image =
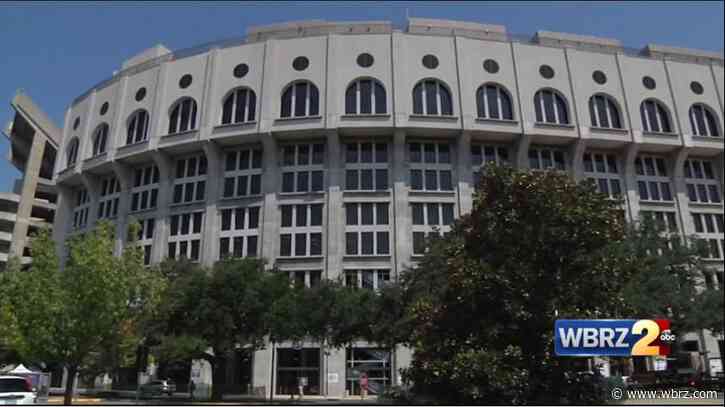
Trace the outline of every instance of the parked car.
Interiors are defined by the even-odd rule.
[[[154,380],[144,384],[140,386],[140,393],[144,396],[148,395],[152,396],[157,395],[165,395],[171,396],[176,390],[176,385],[173,381],[169,379],[163,380]]]
[[[36,395],[29,378],[14,376],[0,376],[0,405],[35,404],[36,400]]]

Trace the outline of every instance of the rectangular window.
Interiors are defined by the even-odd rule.
[[[102,178],[100,184],[100,190],[98,204],[97,219],[114,219],[118,214],[118,208],[120,197],[120,183],[115,176],[109,176],[111,177]]]
[[[131,189],[131,198],[130,213],[156,209],[160,177],[157,165],[149,165],[134,169],[134,183]],[[177,193],[176,190],[174,190],[174,197]],[[177,192],[181,194],[182,191]]]
[[[562,150],[553,148],[537,147],[531,146],[528,153],[529,157],[529,168],[533,170],[556,170],[563,171],[567,170],[566,153]]]
[[[725,255],[725,230],[723,224],[723,213],[701,212],[691,212],[697,238],[702,240],[707,256],[706,258],[716,260],[722,260]]]
[[[220,244],[220,259],[228,256],[241,257],[255,257],[258,255],[257,250],[257,242],[259,231],[258,227],[260,208],[259,206],[251,206],[249,207],[236,207],[224,208],[220,210],[221,224],[221,230],[219,234]]]
[[[288,204],[280,205],[281,216],[280,233],[281,231],[280,244],[280,256],[284,257],[289,256],[305,257],[308,256],[321,256],[323,249],[322,229],[323,223],[323,204],[319,203],[313,204]],[[258,220],[258,214],[252,217]]]
[[[637,171],[636,181],[638,185],[639,199],[643,201],[659,201],[672,202],[673,198],[671,188],[670,180],[667,174],[665,162],[663,158],[645,155],[636,157],[635,162],[635,167]]]
[[[454,203],[440,202],[432,202],[428,203],[416,202],[411,203],[413,240],[413,255],[423,255],[426,249],[425,244],[426,237],[433,233],[439,233],[444,234],[449,232],[455,217],[455,210]]]
[[[713,204],[721,205],[722,201],[720,191],[720,185],[719,181],[715,176],[713,169],[714,164],[711,161],[698,159],[688,159],[684,165],[687,191],[690,202],[696,203]]]
[[[200,260],[200,251],[202,234],[203,218],[204,213],[200,211],[198,212],[193,212],[174,214],[170,216],[170,222],[171,226],[168,239],[168,246],[169,250],[167,254],[169,258],[177,258],[175,259],[186,258],[195,262]]]
[[[365,191],[382,190],[388,189],[388,144],[384,143],[349,143],[345,145],[345,189],[350,191],[357,190]]]
[[[176,163],[176,176],[173,181],[174,187],[173,200],[173,204],[178,204],[196,202],[205,200],[205,188],[207,168],[207,163],[205,155],[201,154],[177,160]]]
[[[325,144],[290,144],[282,146],[281,150],[281,154],[282,159],[280,163],[283,172],[282,179],[282,192],[287,193],[296,192],[300,193],[324,191],[324,182]]]
[[[376,255],[390,255],[390,245],[389,206],[389,202],[365,202],[361,203],[345,202],[346,222],[346,255],[363,255],[367,256]]]
[[[446,143],[408,143],[408,157],[410,164],[410,187],[413,190],[432,191],[454,191],[453,166],[451,156],[451,146]]]
[[[354,270],[346,269],[344,273],[345,276],[344,281],[347,287],[370,289],[371,290],[379,290],[390,281],[390,270],[384,269],[370,269]]]
[[[482,172],[483,167],[488,164],[493,164],[501,166],[510,166],[508,147],[502,146],[475,144],[471,144],[472,169],[474,176],[474,185],[477,189]]]
[[[617,156],[609,153],[601,153],[590,151],[586,151],[583,156],[583,161],[585,176],[593,182],[596,187],[598,192],[606,195],[613,199],[617,199],[622,198],[621,184],[623,180],[618,172]]]

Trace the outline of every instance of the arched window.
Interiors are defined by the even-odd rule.
[[[284,92],[282,96],[280,117],[284,118],[293,117],[302,117],[315,116],[319,115],[319,92],[316,86],[312,83],[308,81],[300,81],[289,85]]]
[[[127,128],[127,135],[126,144],[128,145],[138,143],[147,140],[147,136],[149,123],[149,116],[146,110],[139,110],[129,117]]]
[[[224,99],[221,123],[226,124],[251,122],[255,120],[256,96],[253,90],[246,88],[237,88],[237,89],[229,93],[227,97]]]
[[[653,99],[649,99],[644,101],[643,101],[640,107],[641,118],[644,131],[651,132],[656,132],[671,133],[672,131],[669,115],[666,108],[660,102]]]
[[[513,115],[511,99],[507,91],[501,86],[494,84],[487,84],[478,88],[476,93],[477,111],[478,118],[491,119],[496,119],[513,120]]]
[[[569,121],[567,105],[565,98],[559,93],[552,89],[542,89],[535,94],[534,101],[535,105],[536,121],[540,123],[562,124],[565,125],[569,124]]]
[[[692,105],[689,111],[689,116],[693,135],[702,136],[720,137],[720,133],[717,118],[710,108],[703,104],[698,103],[693,105]]]
[[[442,82],[435,79],[427,79],[418,83],[413,90],[413,110],[414,114],[425,115],[453,115],[452,101],[450,91]]]
[[[194,99],[186,97],[175,103],[175,104],[171,111],[169,122],[169,129],[168,133],[171,134],[187,131],[194,130],[196,126],[197,105]]]
[[[607,95],[601,94],[596,94],[591,97],[589,101],[589,108],[592,127],[622,129],[622,123],[618,107],[613,98]]]
[[[94,133],[93,137],[93,141],[92,156],[96,156],[102,154],[106,152],[106,147],[109,128],[108,124],[104,123],[99,125]]]
[[[76,164],[78,153],[79,145],[79,141],[77,137],[74,137],[69,143],[66,149],[67,159],[67,167],[70,167]]]
[[[387,113],[386,98],[386,92],[383,86],[379,81],[372,79],[357,79],[347,88],[345,98],[345,113],[353,115],[358,114],[383,114]]]

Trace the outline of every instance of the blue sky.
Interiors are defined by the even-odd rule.
[[[532,35],[537,29],[617,38],[627,46],[640,48],[649,42],[723,52],[724,32],[723,2],[663,2],[659,3],[615,2],[588,3],[578,2],[532,2],[510,3],[496,2],[466,3],[446,2],[288,2],[240,3],[236,2],[142,3],[121,2],[113,4],[84,2],[76,4],[36,3],[0,3],[0,100],[4,101],[0,110],[0,125],[4,126],[13,116],[8,104],[17,88],[23,88],[60,127],[64,112],[71,100],[99,81],[108,77],[124,60],[148,47],[161,43],[174,50],[220,39],[243,36],[248,26],[309,19],[342,20],[390,20],[399,28],[403,28],[407,9],[411,17],[452,19],[505,25],[509,32]],[[8,191],[19,174],[5,159],[8,147],[7,139],[0,136],[0,191]]]

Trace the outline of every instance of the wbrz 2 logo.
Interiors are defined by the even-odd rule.
[[[562,356],[645,356],[666,355],[670,354],[670,344],[676,340],[676,335],[670,331],[670,322],[666,320],[556,320],[555,325],[555,350],[557,355]]]

